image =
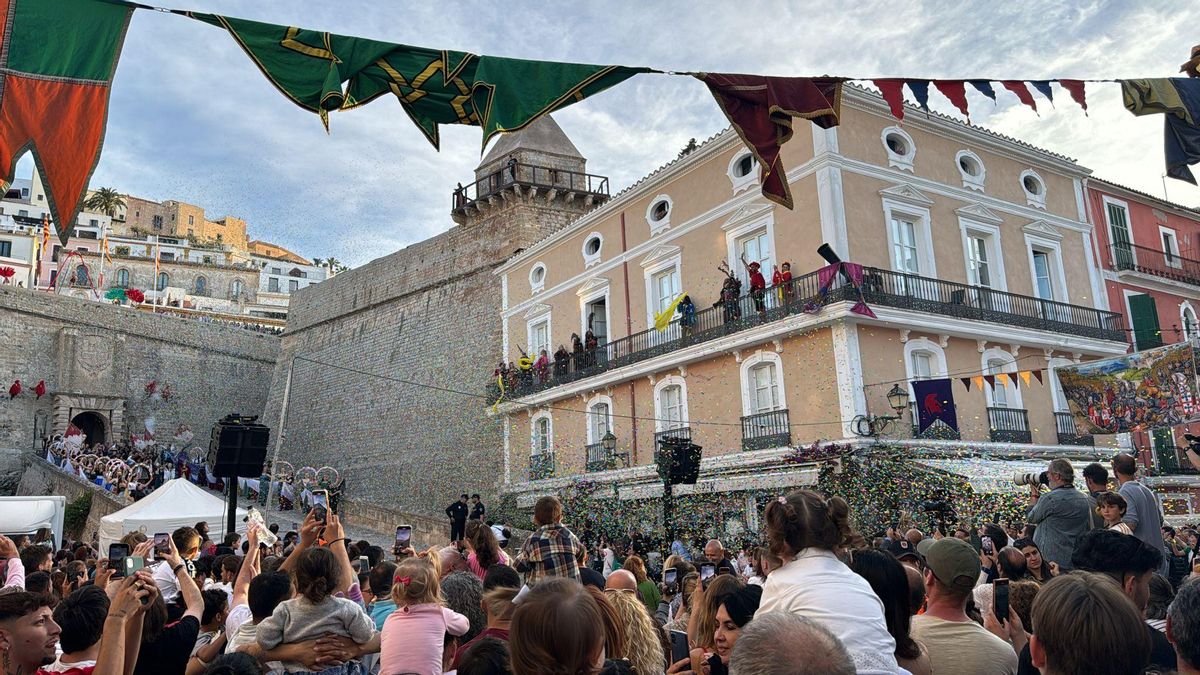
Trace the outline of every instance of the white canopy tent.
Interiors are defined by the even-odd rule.
[[[144,498],[121,510],[101,518],[99,529],[100,550],[106,553],[110,544],[118,542],[126,533],[140,531],[150,537],[159,532],[172,532],[179,527],[190,526],[205,520],[209,526],[209,537],[218,543],[225,535],[227,504],[223,499],[193,484],[185,479],[179,478],[167,482]],[[236,531],[244,535],[246,527],[244,520],[247,514],[245,509],[237,508]]]
[[[10,536],[23,535],[34,536],[41,529],[49,529],[53,536],[53,544],[57,550],[62,544],[66,498],[62,496],[8,496],[0,498],[0,533]]]

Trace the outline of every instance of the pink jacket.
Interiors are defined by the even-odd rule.
[[[469,621],[465,616],[436,604],[422,604],[397,608],[385,621],[382,629],[380,659],[382,675],[397,675],[403,673],[417,673],[421,675],[442,675],[442,666],[444,634],[448,632],[456,636],[465,635],[469,629]]]

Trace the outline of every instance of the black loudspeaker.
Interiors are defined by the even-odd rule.
[[[657,471],[660,478],[673,485],[678,484],[693,484],[697,482],[699,473],[702,447],[691,443],[689,438],[660,438],[660,446],[656,454]]]
[[[262,474],[270,436],[269,428],[256,422],[257,416],[243,416],[231,414],[213,426],[208,455],[208,464],[212,469],[214,477],[246,477],[259,478]]]

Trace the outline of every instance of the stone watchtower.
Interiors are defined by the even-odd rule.
[[[501,290],[493,271],[517,252],[552,234],[609,196],[607,178],[586,174],[586,161],[553,119],[547,116],[519,131],[501,136],[476,170],[473,183],[453,190],[451,215],[456,224],[440,234],[306,288],[292,295],[287,326],[264,420],[277,431],[287,375],[296,356],[281,458],[298,467],[334,465],[347,480],[350,513],[381,513],[389,509],[437,514],[462,491],[496,496],[503,471],[503,430],[500,418],[489,417],[484,396],[497,360],[502,359]]]
[[[547,236],[609,197],[608,178],[586,173],[586,160],[551,116],[546,115],[520,131],[502,135],[475,170],[475,182],[456,189],[453,195],[452,219],[460,225],[473,226],[503,225],[506,230],[517,224],[517,236],[524,240],[518,247],[524,248]]]

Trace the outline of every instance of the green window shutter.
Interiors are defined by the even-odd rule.
[[[1179,473],[1179,462],[1177,453],[1175,449],[1174,437],[1170,428],[1157,428],[1152,430],[1153,442],[1159,473]]]
[[[1158,347],[1163,345],[1155,301],[1153,297],[1147,294],[1128,295],[1128,303],[1130,311],[1130,322],[1132,326],[1135,350],[1139,351]]]

